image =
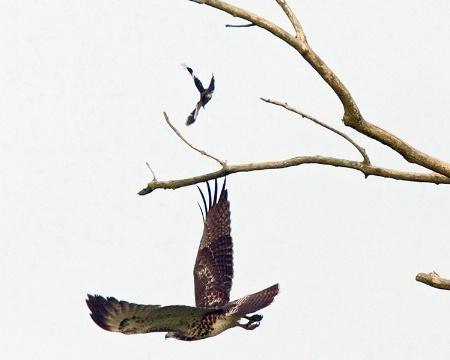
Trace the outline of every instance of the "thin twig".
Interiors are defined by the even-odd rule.
[[[296,33],[296,38],[303,42],[306,42],[306,38],[304,32],[300,23],[298,19],[295,14],[285,0],[276,0],[287,16],[293,26]]]
[[[420,273],[416,275],[416,281],[423,283],[436,288],[446,290],[450,290],[450,280],[442,278],[435,272],[434,271],[428,274],[424,273]]]
[[[346,134],[336,129],[305,113],[290,106],[286,103],[281,102],[265,98],[261,98],[263,101],[279,106],[283,107],[288,110],[298,114],[305,118],[306,118],[319,125],[333,132],[342,137],[349,142],[359,151],[363,158],[363,163],[369,165],[371,164],[370,160],[364,148],[358,144]]]
[[[210,154],[203,150],[198,148],[185,139],[183,136],[175,127],[170,121],[170,120],[168,116],[164,111],[164,116],[166,121],[171,128],[183,142],[185,142],[189,147],[203,155],[209,157],[214,160],[218,162],[222,167],[226,167],[226,161],[220,159]]]
[[[146,162],[147,167],[149,168],[153,176],[153,180],[151,181],[157,181],[155,174],[148,162]]]
[[[226,24],[225,27],[241,28],[245,27],[249,27],[256,26],[256,24],[251,23],[249,24],[236,25],[230,24]]]

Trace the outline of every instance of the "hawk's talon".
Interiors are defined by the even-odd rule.
[[[262,315],[256,314],[251,316],[245,316],[244,314],[243,318],[247,319],[249,321],[245,324],[239,324],[239,326],[247,330],[253,330],[259,326],[262,319],[263,318]]]
[[[250,322],[246,324],[245,323],[244,328],[247,330],[253,330],[257,328],[258,326],[259,328],[260,323],[258,322]]]
[[[245,316],[243,317],[251,322],[260,322],[263,318],[263,316],[259,314],[257,314],[250,316],[251,317]]]

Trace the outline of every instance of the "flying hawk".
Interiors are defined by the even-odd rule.
[[[193,273],[194,277],[196,307],[177,305],[168,306],[135,304],[124,301],[119,301],[112,297],[93,296],[88,294],[87,304],[91,312],[90,316],[97,325],[106,330],[128,334],[133,334],[155,332],[167,332],[166,337],[187,341],[199,340],[215,336],[228,329],[238,326],[248,330],[252,330],[259,326],[262,315],[249,315],[271,304],[279,290],[278,284],[258,292],[230,302],[229,296],[232,284],[233,274],[233,261],[232,238],[230,234],[230,209],[224,182],[220,195],[217,201],[217,179],[213,197],[208,182],[208,202],[199,187],[202,198],[205,212],[201,208],[204,222],[204,228],[198,251]],[[240,323],[240,319],[246,319],[247,323]]]
[[[183,67],[187,69],[187,70],[191,75],[194,80],[195,85],[200,93],[200,99],[197,103],[195,109],[191,112],[186,121],[186,125],[190,125],[195,122],[199,111],[202,106],[204,108],[207,103],[211,100],[214,89],[215,80],[213,74],[210,83],[207,89],[204,88],[200,80],[193,74],[193,70],[185,64],[182,64]]]

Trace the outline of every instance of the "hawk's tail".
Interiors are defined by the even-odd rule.
[[[227,304],[224,308],[225,312],[230,315],[235,314],[240,317],[242,317],[248,314],[254,313],[270,305],[279,291],[279,285],[275,284],[268,288],[260,291],[256,293],[252,294],[231,302]]]

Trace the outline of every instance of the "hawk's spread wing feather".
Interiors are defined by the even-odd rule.
[[[98,295],[88,295],[87,304],[91,312],[91,316],[95,323],[105,330],[127,334],[134,334],[166,331],[183,332],[190,327],[193,322],[199,321],[209,310],[186,306],[168,306],[162,307],[158,305],[145,305],[135,304],[124,301],[119,301],[112,297],[104,298]]]
[[[200,191],[205,209],[204,214],[204,228],[194,268],[194,278],[196,306],[204,308],[215,309],[219,309],[229,301],[229,297],[232,284],[233,272],[233,256],[230,220],[230,209],[225,186],[226,182],[224,182],[218,201],[217,196],[218,188],[216,179],[214,193],[213,195],[207,182],[208,196],[207,201],[201,190]]]
[[[239,317],[254,313],[270,305],[279,291],[279,285],[275,284],[270,287],[253,294],[245,296],[237,300],[231,302],[227,304],[223,309],[226,315],[234,314]]]

